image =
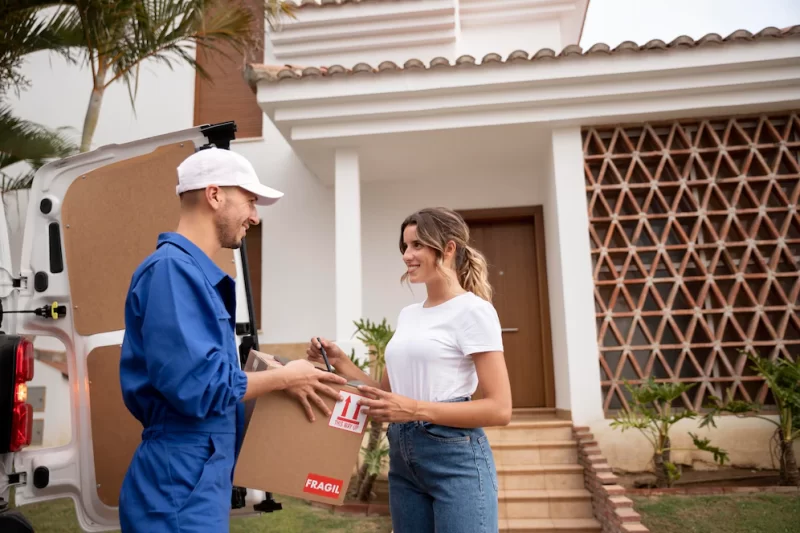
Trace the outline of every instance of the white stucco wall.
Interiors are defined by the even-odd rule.
[[[106,91],[92,147],[113,143],[125,142],[191,126],[193,117],[195,74],[192,68],[176,63],[173,71],[161,64],[145,64],[141,69],[135,113],[131,107],[127,89],[123,83],[115,82]],[[26,56],[24,74],[30,79],[31,85],[17,97],[13,93],[9,95],[9,102],[17,116],[52,127],[70,127],[75,138],[80,138],[91,89],[91,71],[87,68],[69,64],[62,58],[43,52]]]
[[[545,256],[548,274],[548,291],[550,303],[550,317],[556,408],[566,410],[571,410],[571,399],[568,361],[566,355],[566,342],[564,304],[561,288],[563,282],[562,267],[562,260],[559,254],[553,252],[558,250],[560,240],[558,220],[556,209],[555,171],[552,155],[552,142],[549,157],[545,162],[546,176],[543,184],[544,208],[544,228],[547,247]]]
[[[313,335],[335,338],[334,227],[333,188],[324,185],[309,172],[269,121],[264,121],[264,140],[232,144],[232,149],[244,155],[253,163],[263,182],[285,193],[285,197],[269,208],[260,208],[263,240],[262,247],[262,333],[259,340],[264,343],[276,343],[306,341]]]
[[[603,418],[597,343],[589,236],[580,128],[576,127],[554,129],[552,136],[552,169],[546,186],[545,219],[549,292],[551,304],[551,333],[553,341],[554,370],[556,385],[556,407],[571,411],[573,421],[580,426]]]
[[[729,454],[729,460],[725,465],[740,468],[763,469],[778,469],[777,455],[773,455],[774,446],[773,437],[776,426],[770,422],[753,417],[739,418],[732,416],[724,416],[716,420],[716,428],[699,428],[699,420],[684,419],[673,426],[670,435],[673,449],[671,459],[677,464],[690,466],[697,470],[713,470],[718,468],[709,452],[703,452],[695,449],[689,432],[710,440],[711,445],[720,447]],[[639,472],[652,471],[652,446],[644,435],[634,429],[623,432],[618,428],[610,427],[611,420],[599,420],[588,424],[604,456],[612,467],[622,472]],[[800,441],[795,441],[794,448],[796,456],[800,456]]]
[[[462,55],[471,55],[479,60],[491,52],[506,56],[516,50],[533,51],[547,47],[560,51],[565,45],[577,43],[587,0],[552,2],[548,0],[535,0],[507,5],[471,0],[396,0],[392,2],[348,3],[333,7],[297,9],[296,20],[286,20],[266,45],[266,61],[275,64],[290,64],[306,66],[342,65],[349,68],[362,61],[375,66],[384,61],[393,61],[400,65],[412,58],[427,63],[438,56],[453,60]]]
[[[525,20],[504,24],[502,33],[498,34],[497,25],[489,23],[478,26],[474,26],[469,23],[462,25],[460,37],[455,48],[455,56],[470,55],[479,59],[490,53],[496,53],[505,56],[517,50],[523,50],[530,52],[547,47],[558,50],[569,44],[575,44],[577,40],[577,35],[564,35],[557,19],[546,19],[537,21]],[[490,5],[486,4],[486,8],[493,9]]]

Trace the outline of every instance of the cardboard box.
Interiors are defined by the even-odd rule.
[[[315,407],[316,422],[310,422],[300,404],[282,391],[269,393],[249,402],[246,408],[246,432],[234,476],[235,485],[327,504],[342,505],[356,467],[368,418],[356,403],[362,396],[358,392],[356,383],[343,386],[331,386],[336,390],[343,392],[346,400],[337,402],[327,397],[322,397],[332,412],[331,417],[326,417]],[[251,352],[244,370],[253,371],[269,371],[266,361],[255,352]]]

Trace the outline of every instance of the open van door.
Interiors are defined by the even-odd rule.
[[[0,461],[13,459],[15,501],[24,513],[24,505],[69,496],[75,501],[80,526],[86,531],[105,531],[119,528],[118,503],[121,484],[132,456],[141,439],[142,426],[123,406],[118,367],[124,331],[124,303],[132,274],[143,259],[155,250],[158,233],[175,230],[179,215],[176,168],[188,155],[211,145],[227,149],[236,132],[233,122],[194,128],[124,144],[110,145],[48,164],[38,171],[32,186],[25,227],[19,276],[15,281],[14,307],[29,310],[57,304],[66,315],[55,319],[26,314],[16,315],[15,334],[53,336],[65,345],[68,370],[72,437],[68,445],[54,448],[21,451],[0,457]],[[272,510],[263,492],[248,490],[245,500],[241,491],[232,498],[239,511]],[[225,249],[213,260],[241,284],[243,254]]]

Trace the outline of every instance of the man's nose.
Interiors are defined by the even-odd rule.
[[[260,222],[260,218],[256,209],[254,208],[251,213],[249,219],[249,221],[251,225],[258,225]]]

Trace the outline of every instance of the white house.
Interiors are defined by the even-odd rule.
[[[265,182],[287,193],[284,199],[264,211],[259,240],[251,246],[262,344],[301,344],[317,334],[349,343],[357,318],[394,321],[402,306],[424,298],[424,288],[407,289],[398,282],[403,269],[397,245],[401,220],[416,209],[442,204],[463,211],[478,245],[489,257],[516,407],[551,407],[580,425],[590,425],[611,465],[633,470],[646,467],[647,450],[608,428],[608,417],[625,403],[621,379],[659,378],[696,383],[684,404],[699,408],[711,393],[734,387],[739,398],[766,400],[764,388],[736,351],[748,347],[779,357],[800,357],[800,213],[800,25],[800,5],[792,1],[737,2],[714,1],[726,24],[715,26],[713,17],[693,17],[696,2],[639,3],[628,13],[619,3],[582,0],[342,0],[301,3],[296,18],[265,34],[263,61],[243,66],[235,61],[215,65],[213,84],[196,79],[191,69],[150,66],[143,73],[134,117],[124,87],[116,86],[106,95],[95,144],[124,141],[204,123],[237,120],[240,132],[232,148],[251,159]],[[33,87],[13,103],[20,115],[52,126],[81,125],[89,90],[88,72],[39,54],[27,63]],[[762,423],[732,419],[708,434],[729,451],[735,465],[770,467],[765,451],[772,430]],[[692,36],[647,36],[633,43],[624,39],[650,19],[670,19],[694,24]],[[616,43],[586,42],[581,33],[607,10],[616,10]],[[701,455],[675,453],[675,460],[690,463]]]

